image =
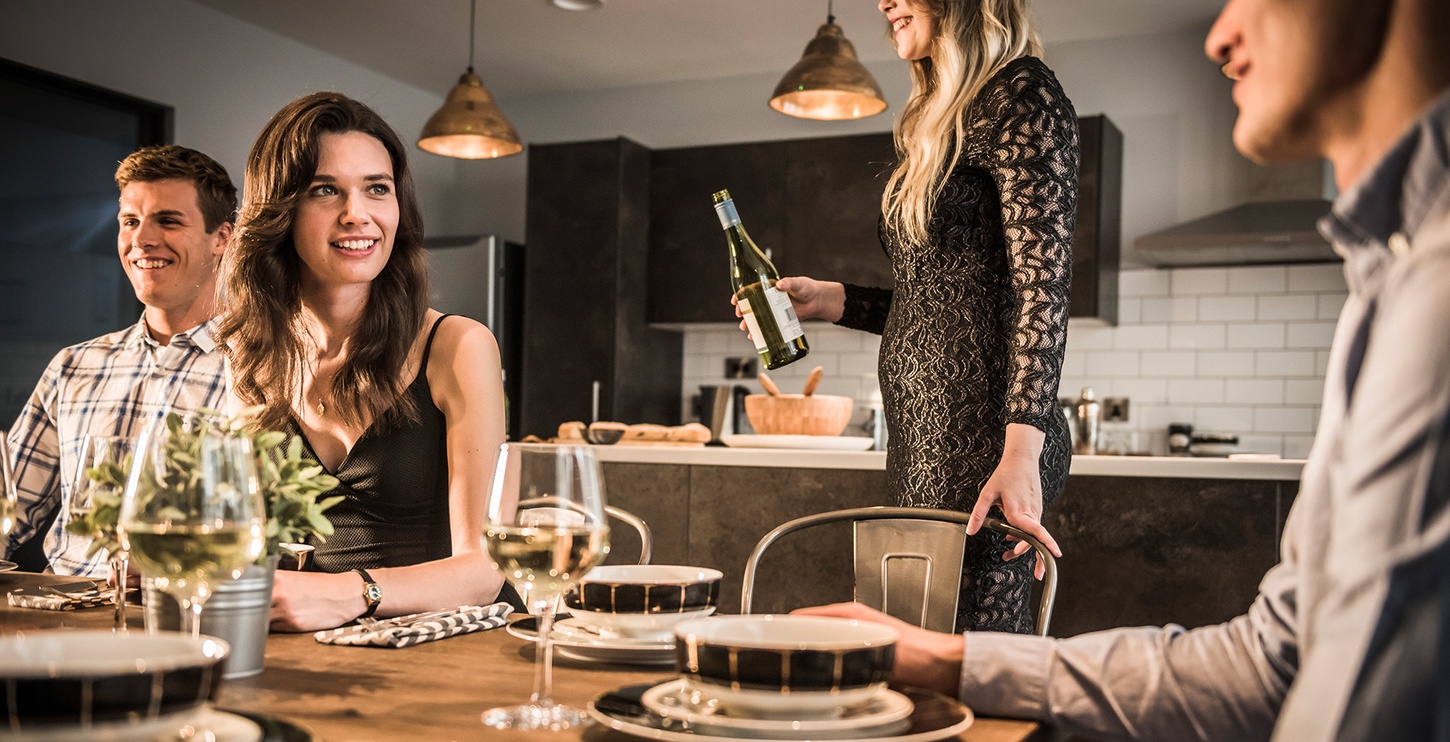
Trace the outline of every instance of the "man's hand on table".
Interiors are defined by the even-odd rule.
[[[961,635],[940,633],[919,628],[859,603],[852,602],[804,608],[791,612],[796,614],[840,617],[884,624],[896,629],[901,635],[896,647],[892,679],[903,684],[933,690],[953,698],[957,697],[959,692],[965,637]]]

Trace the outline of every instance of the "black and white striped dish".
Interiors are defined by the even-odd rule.
[[[221,664],[230,650],[224,641],[204,636],[199,639],[170,631],[149,635],[135,633],[118,635],[108,631],[55,631],[23,634],[0,638],[0,718],[12,733],[59,733],[69,729],[115,735],[118,730],[177,727],[209,707],[221,683]]]
[[[893,662],[897,631],[883,625],[839,618],[783,615],[744,615],[715,617],[681,623],[674,628],[677,665],[683,677],[727,706],[745,711],[746,715],[771,718],[783,713],[800,714],[799,719],[828,716],[838,708],[865,701],[885,687]]]
[[[722,574],[719,570],[684,566],[660,565],[607,565],[593,568],[581,579],[576,589],[565,595],[565,603],[571,610],[604,613],[652,614],[689,613],[714,607],[718,602]]]

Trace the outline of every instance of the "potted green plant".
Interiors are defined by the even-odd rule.
[[[163,419],[168,435],[163,452],[166,470],[186,474],[193,471],[203,435],[248,436],[256,456],[258,481],[266,508],[265,546],[256,564],[248,568],[239,578],[218,584],[202,615],[202,632],[228,640],[232,647],[225,677],[243,677],[261,671],[269,618],[274,571],[285,545],[300,543],[312,538],[322,542],[334,531],[325,511],[345,499],[341,496],[324,497],[339,481],[303,451],[301,438],[294,438],[284,449],[285,433],[257,428],[254,418],[261,408],[249,408],[234,416],[203,409],[188,419],[177,413],[170,413]],[[120,547],[114,534],[128,473],[124,467],[111,464],[86,471],[87,477],[107,485],[104,499],[98,497],[91,511],[74,519],[68,527],[69,532],[94,538],[89,554]],[[179,626],[179,607],[165,591],[145,588],[146,623],[170,630]],[[137,476],[135,487],[156,486],[153,478]],[[195,478],[182,477],[182,486],[193,486]]]

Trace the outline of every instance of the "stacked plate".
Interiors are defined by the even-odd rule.
[[[614,637],[604,637],[598,628],[582,618],[571,616],[555,622],[551,637],[555,655],[578,661],[641,665],[669,665],[675,660],[673,639]],[[530,616],[511,623],[507,628],[509,634],[533,643],[538,640],[538,618]]]

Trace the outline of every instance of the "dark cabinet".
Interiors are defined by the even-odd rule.
[[[1123,142],[1121,134],[1105,115],[1079,118],[1080,156],[1078,202],[1073,248],[1073,269],[1070,316],[1099,319],[1116,325],[1118,313],[1118,276],[1119,272]]]
[[[659,150],[653,152],[650,205],[650,274],[649,321],[659,323],[723,322],[732,320],[726,244],[709,196],[722,188],[730,190],[747,231],[758,245],[767,250],[781,275],[803,275],[873,285],[891,285],[890,268],[877,239],[878,202],[893,160],[891,134],[871,135]]]
[[[679,333],[647,327],[645,313],[650,152],[639,144],[623,139],[529,147],[526,228],[527,250],[525,320],[528,330],[524,348],[519,435],[553,436],[560,422],[590,419],[593,383],[600,383],[600,419],[671,424],[679,422],[682,345]]]
[[[648,320],[663,324],[731,321],[725,242],[708,196],[721,188],[730,188],[747,231],[770,255],[781,275],[800,275],[872,286],[891,286],[893,275],[878,239],[881,194],[896,160],[891,133],[658,150],[651,157]],[[1121,183],[1122,136],[1103,115],[1081,118],[1081,160],[1076,228],[1074,236],[1071,316],[1116,322]]]

